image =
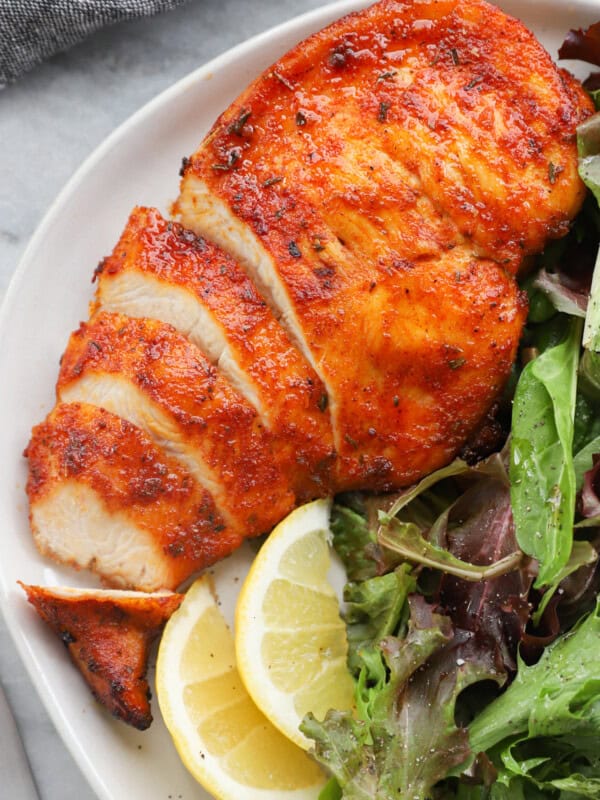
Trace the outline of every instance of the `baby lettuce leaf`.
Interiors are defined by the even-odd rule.
[[[600,23],[596,23],[585,29],[571,29],[568,33],[564,41],[559,50],[559,58],[579,60],[596,65],[600,65]]]
[[[333,505],[330,527],[332,531],[332,544],[343,563],[349,581],[363,581],[391,571],[402,562],[402,559],[391,551],[382,549],[377,541],[378,511],[387,509],[394,501],[395,496],[387,495],[376,495],[368,496],[357,493],[338,497],[339,502]],[[352,506],[345,505],[352,502]]]
[[[482,581],[514,571],[520,566],[522,555],[514,540],[508,477],[501,454],[496,454],[472,467],[459,460],[429,476],[410,490],[400,495],[388,513],[380,513],[379,542],[383,549],[389,549],[406,559],[467,581]],[[438,517],[426,527],[409,521],[412,505],[418,502],[422,493],[435,485],[435,481],[450,477],[460,477],[467,487],[439,513]],[[494,547],[483,555],[477,546],[484,540],[497,544],[511,542],[513,546],[494,559]],[[478,543],[473,547],[461,547],[461,542]],[[396,518],[393,513],[400,515],[405,519]],[[502,532],[511,531],[508,538]],[[459,552],[466,555],[459,557]]]
[[[396,500],[386,512],[389,517],[393,517],[410,504],[427,490],[444,480],[459,475],[463,475],[470,472],[472,468],[464,461],[460,459],[456,459],[445,467],[435,471],[410,488],[398,494]]]
[[[579,492],[583,484],[583,476],[593,465],[593,456],[600,453],[600,416],[594,404],[578,391],[576,402],[574,438],[573,446],[576,487]]]
[[[559,272],[550,272],[542,268],[535,277],[532,283],[532,289],[539,289],[551,303],[554,309],[560,312],[579,317],[584,318],[586,314],[588,299],[588,292],[583,290],[573,282],[569,280],[568,276]]]
[[[526,561],[517,569],[513,569],[501,575],[477,582],[466,581],[451,574],[444,574],[440,586],[439,601],[449,614],[454,625],[477,634],[479,642],[490,650],[507,671],[516,671],[516,654],[530,616],[531,608],[527,598],[534,577]],[[474,564],[497,564],[517,550],[514,526],[510,504],[510,491],[506,482],[486,476],[469,488],[453,506],[450,516],[450,526],[446,536],[446,546],[451,553]],[[460,520],[460,524],[452,524],[454,520]]]
[[[598,742],[600,735],[600,676],[597,668],[600,663],[600,601],[596,602],[595,610],[576,627],[558,639],[545,650],[539,662],[529,667],[521,662],[515,679],[509,688],[478,715],[470,726],[469,736],[473,752],[488,751],[502,745],[500,752],[504,766],[516,772],[516,762],[510,765],[511,757],[523,762],[524,754],[517,755],[519,746],[525,741],[541,738],[556,740],[556,745],[571,748],[587,761],[591,755],[599,759]],[[548,756],[538,756],[547,760]]]
[[[332,511],[330,526],[332,532],[334,548],[344,564],[347,576],[351,581],[360,581],[377,576],[377,561],[372,549],[377,546],[375,533],[371,531],[366,518],[359,512],[344,505],[334,504]]]
[[[581,389],[592,403],[597,405],[600,400],[600,266],[599,268],[600,258],[598,258],[592,281],[589,303],[584,325],[583,340],[584,351],[581,359],[579,368]],[[600,155],[595,157],[600,159]]]
[[[579,160],[578,165],[579,175],[598,202],[600,203],[600,114],[596,113],[580,125],[577,130],[577,140]]]
[[[319,794],[319,800],[342,800],[343,794],[341,789],[336,779],[335,778],[331,778]]]
[[[411,562],[434,568],[469,581],[482,581],[514,570],[521,564],[522,556],[521,551],[516,551],[494,563],[486,566],[473,564],[463,561],[444,548],[425,539],[416,525],[412,523],[404,523],[393,517],[382,515],[378,539],[383,547],[393,551]]]
[[[537,588],[553,584],[568,560],[571,553],[576,489],[572,450],[573,443],[577,369],[581,338],[581,320],[573,318],[568,324],[566,337],[562,343],[547,350],[526,366],[521,375],[514,398],[510,465],[511,501],[518,543],[522,550],[539,562],[539,573],[536,583]]]
[[[405,620],[406,602],[408,595],[416,590],[417,586],[409,566],[404,563],[394,571],[382,576],[374,577],[361,582],[352,582],[346,585],[344,592],[345,609],[344,616],[346,622],[349,649],[348,664],[352,673],[358,674],[362,665],[360,653],[366,647],[375,645],[385,637],[398,632]]]
[[[545,591],[535,613],[532,618],[534,624],[538,625],[554,593],[565,580],[574,573],[581,569],[595,564],[598,559],[598,553],[590,542],[586,541],[574,541],[570,557],[567,563],[559,573],[556,578],[554,584]]]
[[[449,531],[458,542],[462,530],[465,538],[469,538],[474,529],[479,540],[488,535],[492,541],[497,539],[499,526],[513,525],[508,490],[509,482],[502,456],[495,454],[473,467],[459,460],[428,476],[415,486],[401,494],[387,512],[379,512],[378,541],[384,550],[390,550],[409,561],[453,575],[468,581],[480,581],[515,570],[520,564],[522,556],[516,545],[499,560],[471,563],[459,558],[448,544]],[[411,512],[414,505],[420,502],[421,496],[441,481],[459,476],[464,483],[472,485],[467,490],[468,501],[463,500],[464,492],[456,493],[452,500],[438,505],[436,512],[439,516],[430,518],[425,524],[418,524]],[[427,496],[431,506],[435,495]]]
[[[422,597],[416,595],[409,598],[411,614],[406,638],[386,637],[377,648],[370,649],[361,675],[370,674],[357,684],[358,707],[363,719],[354,719],[349,712],[329,711],[323,723],[308,714],[301,727],[304,733],[315,741],[315,755],[335,776],[346,800],[396,800],[402,798],[425,800],[431,797],[432,787],[466,759],[470,753],[467,730],[455,724],[455,707],[458,696],[464,688],[480,680],[503,680],[486,650],[473,646],[473,634],[454,630],[448,618],[435,613]]]

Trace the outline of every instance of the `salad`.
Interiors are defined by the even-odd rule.
[[[548,246],[521,284],[529,297],[529,317],[510,384],[476,443],[457,460],[398,495],[376,497],[355,493],[338,497],[332,516],[333,543],[350,580],[344,591],[350,669],[354,679],[356,713],[331,710],[322,723],[309,714],[300,728],[314,743],[314,755],[334,776],[320,795],[321,800],[377,798],[486,800],[570,800],[600,797],[600,413],[600,266],[594,272],[600,235],[600,116],[595,116],[579,129],[580,173],[591,192],[568,237]],[[600,64],[600,23],[585,32],[570,32],[560,55]],[[600,102],[594,75],[587,84],[598,109]]]

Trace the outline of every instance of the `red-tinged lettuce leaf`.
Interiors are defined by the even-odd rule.
[[[437,601],[455,626],[478,635],[480,643],[494,653],[494,658],[508,672],[516,670],[516,654],[530,617],[531,608],[528,597],[534,575],[531,562],[523,558],[517,545],[511,507],[510,488],[505,463],[506,454],[496,454],[472,468],[458,461],[436,474],[439,480],[455,482],[454,500],[437,506],[432,502],[438,488],[432,475],[412,489],[401,494],[383,517],[378,537],[383,549],[390,549],[412,562],[439,570],[442,575]],[[427,507],[436,511],[427,517],[421,513],[421,523],[412,511],[425,495],[428,501]],[[397,512],[400,518],[388,516],[393,512]]]
[[[596,65],[600,65],[600,23],[595,23],[585,30],[581,29],[571,29],[567,35],[559,50],[559,58],[577,60]]]
[[[583,477],[583,483],[580,497],[579,510],[583,517],[588,518],[595,518],[600,517],[600,458],[597,454],[592,457],[592,468],[587,471]],[[600,519],[598,523],[600,526]]]
[[[425,538],[414,523],[404,523],[395,518],[382,515],[378,536],[379,542],[385,550],[390,550],[408,561],[438,570],[472,582],[480,582],[518,569],[522,561],[522,553],[517,551],[487,566],[473,564],[459,559],[443,546]],[[428,532],[432,538],[448,525],[445,513]]]
[[[439,598],[442,606],[450,615],[455,626],[477,634],[479,642],[490,649],[506,670],[515,671],[517,650],[524,635],[531,611],[528,596],[534,576],[529,563],[525,561],[519,567],[496,577],[474,583],[446,574],[442,579]],[[485,478],[472,487],[455,503],[449,516],[449,528],[446,534],[446,545],[449,551],[461,559],[477,565],[488,565],[499,562],[517,550],[514,525],[510,502],[510,489],[505,483],[493,478]]]
[[[380,669],[364,666],[374,674],[372,680],[365,679],[358,683],[363,719],[355,720],[349,712],[330,711],[322,723],[307,715],[300,729],[315,742],[314,755],[336,778],[345,800],[396,800],[402,798],[425,800],[431,797],[432,788],[469,757],[470,751],[467,730],[455,724],[456,701],[462,690],[479,681],[491,679],[501,684],[504,679],[490,653],[479,646],[474,635],[465,631],[454,631],[448,618],[434,613],[421,596],[412,596],[410,600],[411,616],[406,638],[385,637],[379,651]]]
[[[515,570],[520,566],[522,554],[516,545],[512,552],[492,563],[477,564],[457,556],[448,542],[449,530],[458,539],[462,528],[466,526],[467,537],[472,536],[471,530],[476,528],[478,540],[484,536],[498,509],[488,505],[489,494],[502,496],[500,516],[505,525],[510,519],[510,503],[507,499],[509,484],[503,454],[495,454],[473,467],[459,460],[423,479],[419,484],[400,494],[388,512],[379,512],[380,524],[377,537],[382,549],[394,552],[410,562],[433,568],[466,580],[480,581]],[[450,501],[447,489],[445,500],[436,506],[435,502],[439,482],[453,479],[455,490]],[[423,497],[435,513],[423,522],[415,518],[413,509],[423,503]],[[471,508],[471,499],[486,494],[486,501]],[[467,489],[469,498],[466,504],[461,499]]]
[[[535,277],[532,283],[533,288],[538,289],[544,293],[557,311],[578,317],[585,318],[589,295],[589,285],[583,286],[572,279],[566,274],[559,272],[550,272],[542,268]]]

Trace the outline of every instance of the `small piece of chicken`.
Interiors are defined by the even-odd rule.
[[[35,428],[25,454],[29,461],[28,495],[30,502],[30,523],[37,549],[44,555],[77,568],[87,568],[97,572],[110,586],[138,588],[147,591],[176,587],[191,574],[226,556],[242,543],[243,535],[230,530],[218,512],[211,497],[179,462],[161,450],[139,429],[127,421],[93,405],[72,403],[57,405],[44,422]]]
[[[182,594],[164,593],[146,594],[140,593],[64,588],[49,588],[20,583],[30,602],[41,617],[61,639],[96,698],[115,717],[140,730],[146,730],[152,722],[149,685],[146,678],[150,645],[161,632],[167,620],[177,610],[183,599]]]
[[[200,239],[177,223],[166,221],[156,209],[135,208],[112,254],[101,262],[96,272],[98,287],[93,309],[156,319],[170,324],[202,350],[211,361],[256,410],[264,424],[275,435],[278,460],[288,462],[287,470],[300,502],[321,495],[331,488],[331,469],[335,456],[325,390],[316,373],[294,346],[238,263],[210,242]]]
[[[575,126],[592,111],[589,97],[559,70],[525,26],[481,0],[385,0],[368,9],[352,14],[302,42],[253,83],[219,119],[198,151],[186,162],[178,208],[183,223],[239,257],[326,386],[338,456],[338,487],[382,490],[409,484],[449,460],[484,416],[507,379],[526,313],[513,278],[525,256],[541,250],[547,240],[565,234],[584,197],[584,188],[577,175]]]

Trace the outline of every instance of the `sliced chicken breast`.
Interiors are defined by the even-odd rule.
[[[73,334],[63,357],[57,388],[58,399],[64,402],[83,402],[96,404],[126,419],[146,432],[161,449],[180,462],[209,493],[228,528],[242,537],[253,536],[267,532],[295,506],[295,496],[289,482],[290,466],[277,450],[272,436],[264,427],[254,408],[227,382],[201,353],[170,325],[154,320],[131,318],[116,314],[101,313]]]
[[[328,395],[338,457],[338,488],[388,489],[408,484],[449,460],[489,409],[508,377],[525,315],[525,305],[512,278],[527,255],[539,251],[547,240],[565,233],[585,194],[577,173],[575,127],[591,110],[590,100],[558,71],[534,37],[518,22],[482,0],[445,0],[433,2],[384,0],[371,8],[351,15],[302,42],[253,83],[220,118],[185,168],[177,209],[185,226],[214,240],[240,260],[323,381]]]
[[[192,573],[226,556],[240,545],[242,536],[228,528],[216,509],[210,494],[200,486],[177,460],[166,455],[140,430],[127,421],[93,405],[74,403],[57,405],[44,422],[34,428],[31,440],[25,452],[29,462],[28,494],[30,502],[30,524],[36,544],[42,554],[71,566],[96,571],[109,585],[150,591],[175,588]]]
[[[115,717],[140,730],[148,729],[152,721],[150,705],[150,688],[146,679],[150,646],[162,630],[166,622],[183,601],[183,594],[165,593],[146,594],[140,593],[33,586],[21,583],[23,590],[43,621],[59,636],[98,701]]]
[[[312,498],[328,491],[331,485],[330,475],[335,456],[325,390],[316,373],[291,342],[245,273],[235,261],[214,245],[197,237],[177,223],[167,222],[156,209],[135,208],[112,254],[100,264],[96,274],[98,282],[95,309],[160,320],[173,326],[199,348],[255,409],[276,440],[276,449],[290,461],[290,479],[300,500]]]
[[[576,125],[593,111],[591,101],[575,81],[553,65],[548,55],[521,24],[482,0],[386,0],[339,21],[297,46],[260,77],[222,115],[196,153],[185,164],[177,212],[185,227],[163,221],[156,211],[136,209],[115,251],[97,270],[99,285],[92,318],[70,339],[57,386],[59,405],[35,431],[29,447],[31,523],[40,551],[78,566],[93,566],[108,582],[142,588],[173,587],[193,572],[230,553],[244,537],[266,532],[304,498],[353,489],[381,491],[402,488],[449,461],[479,426],[507,383],[527,311],[515,278],[525,259],[565,233],[583,201],[584,188],[577,174]]]

